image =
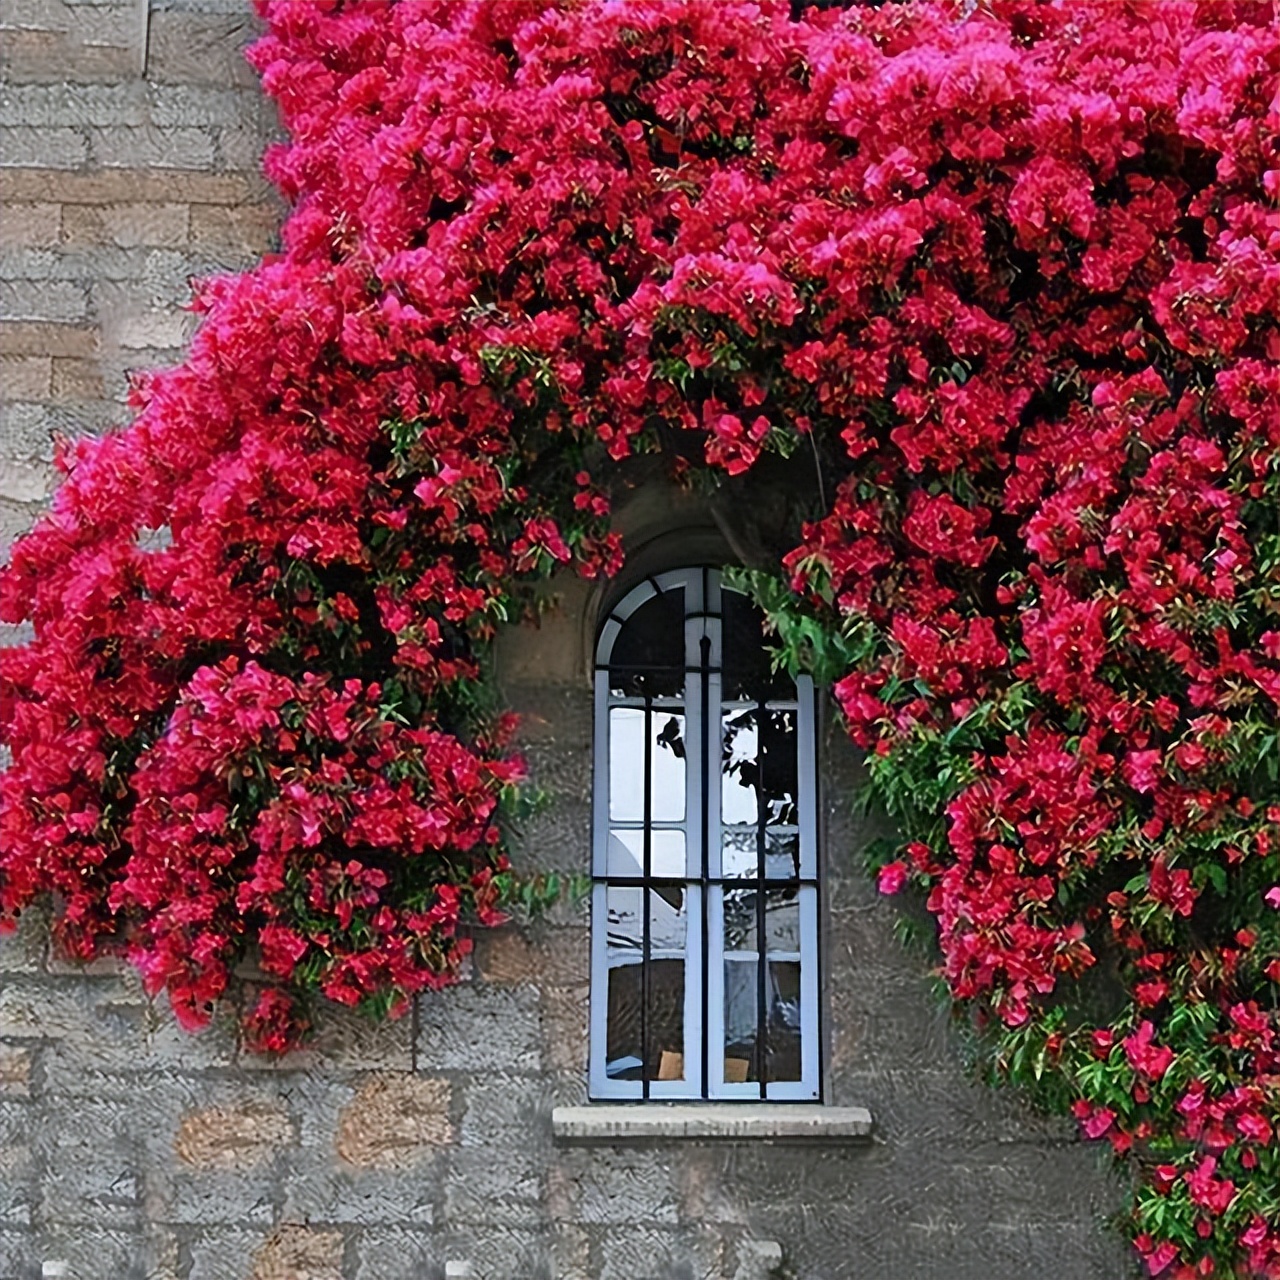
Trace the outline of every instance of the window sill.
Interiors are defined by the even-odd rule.
[[[672,1141],[725,1141],[848,1144],[870,1140],[873,1120],[866,1108],[796,1104],[704,1103],[649,1103],[643,1104],[603,1104],[554,1108],[552,1116],[553,1137],[561,1145],[633,1144]]]

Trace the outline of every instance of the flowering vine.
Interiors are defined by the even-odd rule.
[[[243,1017],[252,1044],[277,1051],[299,1035],[312,994],[395,1014],[413,993],[456,977],[471,926],[496,920],[507,870],[502,821],[522,772],[485,679],[488,641],[527,606],[529,583],[562,566],[608,574],[621,554],[607,521],[611,463],[652,451],[732,487],[776,457],[816,463],[822,497],[769,572],[751,575],[788,659],[828,680],[904,842],[876,860],[881,889],[925,891],[949,989],[983,1027],[993,1073],[1024,1084],[1130,1163],[1129,1233],[1152,1276],[1280,1276],[1280,780],[1280,38],[1271,4],[1242,0],[921,2],[819,9],[767,0],[592,0],[524,6],[493,0],[279,3],[251,55],[290,135],[265,164],[291,206],[280,255],[199,288],[202,324],[181,367],[137,380],[129,428],[63,449],[53,510],[14,547],[2,581],[5,620],[32,623],[35,638],[0,655],[0,718],[14,757],[0,784],[0,913],[55,894],[58,939],[77,956],[121,947],[188,1025],[201,1025],[250,950],[269,979]]]

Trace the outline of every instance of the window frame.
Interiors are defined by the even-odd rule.
[[[653,575],[634,585],[609,609],[598,629],[595,652],[593,718],[591,986],[588,1087],[593,1100],[669,1100],[747,1102],[822,1102],[822,1051],[819,851],[818,847],[817,704],[812,678],[803,674],[795,680],[795,696],[722,700],[722,582],[718,567],[692,566]],[[679,884],[686,890],[683,1080],[620,1080],[606,1075],[609,994],[608,891],[634,889],[640,896],[643,939],[639,963],[649,960],[649,897],[653,883]],[[769,951],[765,930],[765,833],[770,824],[762,805],[757,805],[757,868],[753,877],[723,875],[721,772],[725,714],[755,706],[761,712],[794,710],[796,718],[796,821],[798,860],[795,876],[773,880],[780,887],[795,887],[799,936],[795,954]],[[761,1036],[770,958],[799,963],[800,1079],[792,1081],[725,1081],[724,1076],[725,1008],[724,892],[755,885],[757,1037]],[[638,824],[610,816],[612,712],[630,707],[684,714],[685,818],[652,825],[652,787],[644,785],[644,815]],[[610,659],[624,625],[641,606],[670,590],[683,593],[684,684],[678,696],[614,697],[610,685]],[[609,832],[627,828],[644,831],[641,877],[608,874]],[[662,828],[684,830],[685,864],[682,878],[652,875],[651,835]],[[644,1028],[648,1000],[646,979],[642,976],[642,1056],[647,1056]],[[646,743],[646,784],[650,775],[651,732],[641,731]]]

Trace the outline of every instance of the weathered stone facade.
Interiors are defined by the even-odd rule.
[[[585,1102],[588,936],[586,911],[566,904],[531,928],[482,935],[466,985],[420,1001],[409,1017],[385,1027],[330,1009],[311,1048],[275,1065],[240,1053],[228,1017],[200,1036],[185,1035],[126,971],[105,962],[83,970],[50,958],[39,919],[0,943],[0,1280],[64,1276],[79,1280],[435,1280],[436,1276],[747,1280],[772,1274],[825,1280],[1116,1279],[1126,1262],[1100,1225],[1116,1198],[1093,1149],[965,1079],[958,1042],[927,986],[928,959],[905,952],[893,936],[894,909],[878,901],[858,866],[866,831],[848,813],[857,760],[838,734],[827,732],[823,755],[826,875],[824,893],[829,1102],[869,1107],[876,1123],[872,1142],[810,1147],[755,1143],[556,1147],[551,1136],[552,1106]],[[238,50],[254,29],[240,0],[0,0],[4,84],[0,92],[0,232],[4,416],[0,439],[0,538],[7,544],[40,510],[50,487],[51,434],[102,430],[122,420],[126,369],[175,359],[192,323],[182,309],[188,276],[242,267],[271,245],[281,212],[256,170],[273,118]],[[525,744],[534,777],[553,801],[522,835],[524,865],[579,873],[588,867],[592,706],[585,670],[591,598],[570,589],[563,613],[502,647],[500,670],[512,704],[525,713]]]

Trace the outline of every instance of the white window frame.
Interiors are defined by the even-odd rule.
[[[631,1100],[821,1101],[821,1055],[815,698],[812,679],[803,675],[796,680],[796,698],[764,701],[721,704],[721,579],[716,568],[695,567],[658,574],[636,585],[611,609],[599,631],[594,682],[593,874],[589,1092],[594,1099]],[[674,829],[684,832],[687,918],[684,1000],[684,1080],[619,1080],[606,1074],[609,974],[607,900],[611,882],[607,864],[610,829],[628,825],[643,831],[645,823],[610,821],[610,711],[647,704],[645,698],[611,696],[609,666],[615,644],[631,614],[659,593],[683,594],[685,677],[683,699],[650,698],[650,709],[680,711],[685,717],[685,806],[683,820],[648,824],[649,830]],[[755,705],[796,712],[798,878],[778,883],[797,886],[799,947],[795,954],[768,952],[770,959],[800,962],[801,1079],[792,1081],[736,1082],[724,1080],[724,996],[723,897],[725,887],[759,885],[760,880],[722,878],[721,769],[724,712]],[[767,978],[767,964],[756,972],[760,993]],[[626,881],[639,895],[644,913],[645,888]],[[758,935],[755,965],[767,940]],[[713,722],[704,733],[704,704]],[[758,816],[761,842],[766,821]]]

